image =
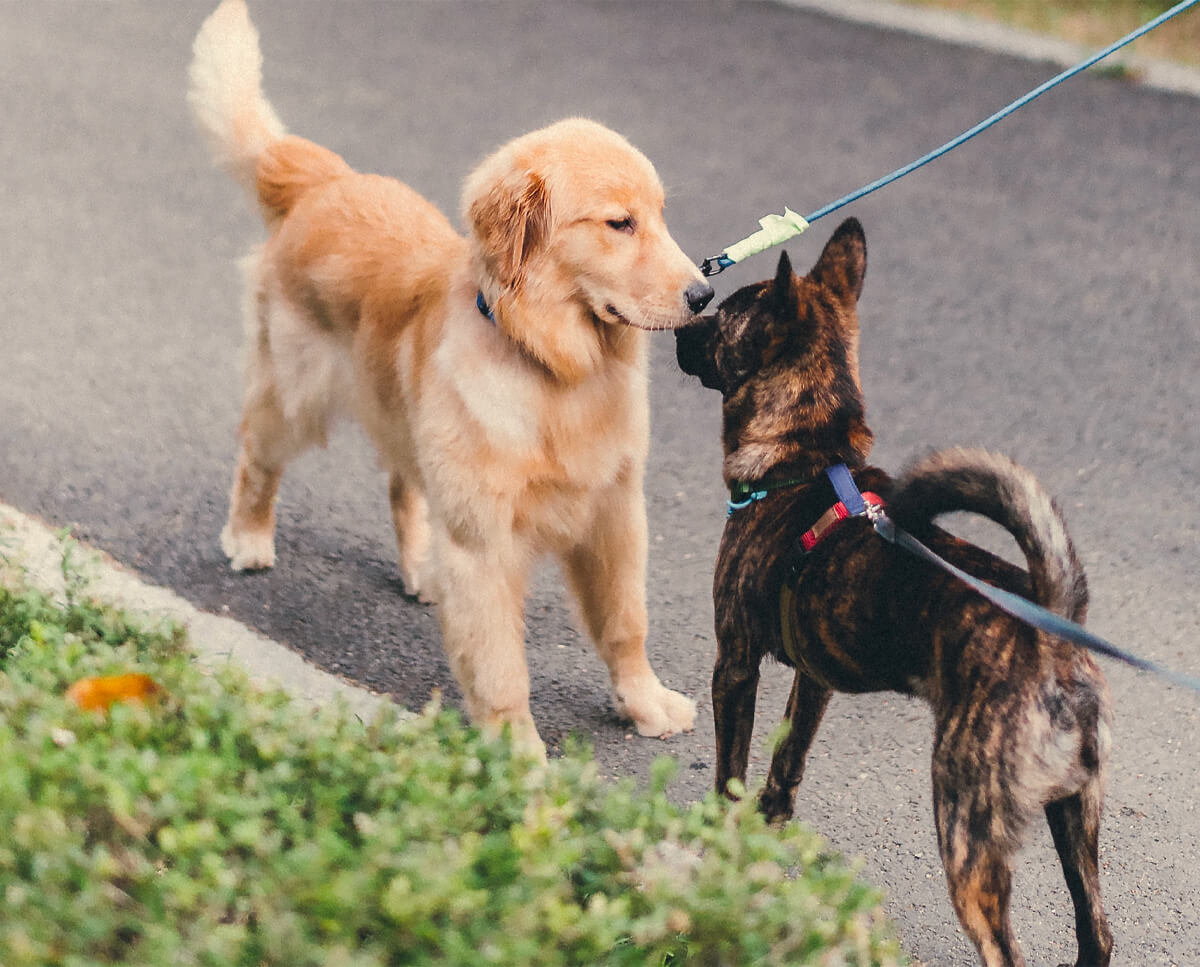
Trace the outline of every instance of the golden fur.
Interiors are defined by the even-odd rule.
[[[522,613],[530,564],[543,552],[559,556],[587,629],[610,672],[616,705],[647,736],[691,729],[695,703],[661,685],[645,657],[646,524],[642,484],[648,437],[646,330],[678,328],[706,303],[712,292],[665,229],[662,188],[650,162],[619,135],[589,120],[566,120],[509,142],[481,163],[466,181],[462,206],[470,237],[462,238],[433,206],[398,180],[355,172],[334,152],[287,133],[261,92],[261,54],[243,0],[223,0],[196,38],[189,101],[221,164],[253,195],[270,236],[248,260],[248,367],[238,459],[222,545],[238,571],[274,564],[274,498],[286,462],[325,437],[338,415],[354,415],[364,424],[390,476],[390,497],[403,580],[409,593],[438,603],[445,648],[472,719],[488,729],[510,723],[516,740],[538,753],[544,750],[530,713]],[[475,305],[480,292],[494,312],[494,324]]]

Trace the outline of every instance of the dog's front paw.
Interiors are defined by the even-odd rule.
[[[269,532],[255,532],[235,534],[230,524],[226,524],[221,535],[221,547],[230,560],[232,570],[239,571],[268,569],[275,565],[275,550],[273,534]]]
[[[400,575],[405,595],[416,600],[422,605],[431,605],[436,604],[437,599],[432,590],[432,582],[427,575],[422,574],[418,569],[406,567],[402,561],[400,568]]]
[[[623,683],[614,689],[614,700],[618,713],[631,719],[640,735],[651,737],[665,737],[671,734],[689,731],[694,727],[696,712],[696,703],[683,695],[665,687],[654,677]]]

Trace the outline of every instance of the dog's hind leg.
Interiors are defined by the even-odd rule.
[[[398,548],[400,570],[406,593],[427,604],[433,602],[432,591],[428,584],[429,553],[431,536],[428,505],[424,495],[398,472],[393,471],[390,477],[389,499]]]
[[[248,348],[240,436],[240,448],[232,485],[228,518],[221,536],[221,544],[235,571],[271,568],[275,562],[275,500],[283,470],[290,460],[315,443],[324,443],[327,434],[328,406],[322,393],[312,393],[310,405],[286,408],[280,387],[297,388],[296,374],[277,372],[277,332],[272,331],[272,314],[294,325],[294,320],[273,307],[264,287],[257,279],[260,261],[253,255],[246,263],[247,276],[251,281],[247,311]]]
[[[983,967],[1027,967],[1011,927],[1010,908],[1012,877],[1010,844],[997,838],[996,828],[1006,825],[996,813],[1002,804],[987,801],[984,789],[991,788],[984,777],[974,777],[983,782],[984,788],[960,788],[951,776],[967,767],[947,767],[935,759],[933,801],[940,850],[952,904],[963,928],[976,947]]]
[[[1109,967],[1113,943],[1112,936],[1101,902],[1098,867],[1098,842],[1100,819],[1100,796],[1097,787],[1098,783],[1092,782],[1080,793],[1046,804],[1045,812],[1075,910],[1078,957],[1075,967]]]
[[[759,808],[769,820],[785,821],[792,817],[796,790],[802,778],[807,755],[832,693],[826,688],[801,671],[797,671],[789,698],[786,713],[789,729],[774,753],[766,783],[759,799]]]
[[[251,385],[248,389],[243,411],[240,434],[241,443],[232,485],[228,518],[221,535],[221,546],[229,558],[233,569],[238,571],[271,568],[275,562],[275,500],[284,467],[293,450],[289,443],[289,430],[272,385],[262,386]]]
[[[1011,928],[1010,907],[1012,873],[1007,856],[991,848],[989,844],[980,844],[974,850],[973,863],[953,862],[943,851],[943,859],[952,902],[961,924],[976,947],[984,967],[1026,967],[1026,963]]]
[[[1011,870],[1005,857],[983,851],[970,867],[946,867],[951,899],[962,926],[975,945],[984,967],[1027,967],[1011,928],[1010,919]]]

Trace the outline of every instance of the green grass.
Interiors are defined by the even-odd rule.
[[[904,962],[875,892],[802,826],[769,829],[750,807],[712,798],[684,808],[672,804],[665,793],[675,764],[660,759],[649,788],[602,781],[588,752],[577,745],[544,769],[511,755],[505,742],[488,742],[435,703],[414,719],[388,713],[365,723],[337,707],[314,713],[281,693],[260,691],[233,669],[211,677],[195,668],[181,630],[142,622],[94,600],[68,565],[67,601],[55,602],[10,569],[0,582],[0,835],[0,963],[6,967],[128,965],[482,965],[810,964],[889,965]],[[64,698],[64,689],[83,676],[149,673],[167,695],[149,706],[115,704],[108,715],[80,711]]]
[[[1176,5],[1168,0],[900,0],[911,5],[951,10],[1061,38],[1091,49],[1100,49]],[[1163,24],[1128,48],[1133,52],[1200,66],[1200,5]]]

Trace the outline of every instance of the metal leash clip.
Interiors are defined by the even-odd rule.
[[[886,512],[884,506],[868,502],[865,507],[866,515],[876,531],[886,540],[892,543],[896,543],[895,525]]]
[[[708,277],[721,273],[726,268],[735,263],[724,252],[720,255],[706,258],[700,263],[699,268],[703,276]]]

